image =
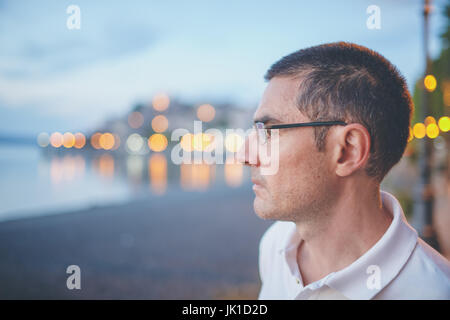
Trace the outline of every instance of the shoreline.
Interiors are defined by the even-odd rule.
[[[0,299],[212,299],[226,297],[254,299],[259,288],[259,280],[257,260],[259,239],[272,222],[260,220],[253,211],[253,195],[248,186],[205,193],[189,193],[180,198],[141,199],[118,205],[97,207],[63,213],[0,222]],[[73,264],[81,268],[81,290],[68,290],[66,286],[66,267]]]

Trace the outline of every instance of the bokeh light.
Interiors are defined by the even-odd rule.
[[[37,138],[37,142],[40,147],[47,147],[49,145],[50,141],[50,137],[47,132],[43,132],[39,134]]]
[[[99,141],[102,134],[98,132],[95,132],[91,137],[91,146],[95,149],[101,149],[101,147]]]
[[[144,144],[144,140],[139,134],[135,133],[133,134],[132,134],[127,138],[126,145],[129,150],[130,151],[135,153],[139,152],[142,148]]]
[[[152,104],[154,109],[161,112],[167,109],[169,105],[170,101],[170,100],[167,94],[163,93],[159,93],[154,96],[152,100]]]
[[[419,139],[423,138],[426,134],[426,129],[424,124],[422,123],[416,123],[413,128],[414,137],[418,139]]]
[[[205,133],[202,138],[203,150],[203,151],[207,152],[211,152],[215,150],[217,146],[216,144],[216,140],[214,135]]]
[[[136,129],[141,127],[144,122],[144,118],[141,112],[136,111],[131,113],[130,113],[128,117],[128,123],[130,127]]]
[[[441,131],[446,132],[450,130],[450,118],[446,116],[444,116],[439,119],[438,124]]]
[[[204,104],[200,106],[199,106],[197,110],[197,115],[198,119],[204,122],[208,122],[213,120],[215,116],[215,111],[214,107],[209,104]]]
[[[433,123],[436,124],[436,121],[434,117],[432,116],[427,116],[424,121],[425,126],[429,126],[428,125]]]
[[[168,127],[168,119],[163,115],[159,115],[155,117],[154,117],[151,123],[152,128],[155,132],[160,133],[165,131]]]
[[[428,137],[432,139],[436,138],[439,134],[439,127],[434,123],[430,123],[426,128],[426,133]]]
[[[189,152],[193,151],[193,146],[194,138],[193,134],[189,133],[186,133],[182,138],[180,142],[180,145],[181,147],[184,151]]]
[[[434,91],[436,89],[437,83],[436,78],[432,75],[427,75],[424,79],[424,84],[426,89],[430,92]]]
[[[213,139],[212,135],[204,133],[198,133],[193,136],[193,149],[197,151],[205,151],[209,145],[210,145],[213,140]]]
[[[75,142],[75,138],[73,134],[69,132],[65,132],[63,136],[63,143],[64,147],[68,148],[72,148],[74,146]]]
[[[150,138],[148,140],[148,145],[151,150],[155,152],[160,152],[165,150],[168,144],[167,138],[162,134],[158,133],[151,135]]]
[[[58,148],[62,146],[63,142],[63,136],[62,134],[58,132],[54,132],[50,137],[50,143],[53,147]]]
[[[237,152],[240,148],[244,142],[244,138],[239,135],[235,133],[231,133],[227,135],[225,141],[225,148],[230,152]]]
[[[86,138],[85,138],[84,134],[78,132],[74,135],[75,139],[74,147],[78,149],[80,149],[84,147],[86,142]]]
[[[100,147],[106,150],[109,150],[113,148],[115,139],[114,140],[114,136],[110,133],[106,133],[102,134],[99,140]]]

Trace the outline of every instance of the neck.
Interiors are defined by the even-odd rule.
[[[302,277],[304,285],[319,280],[328,274],[342,269],[349,265],[356,260],[372,247],[384,234],[392,221],[392,216],[382,205],[379,184],[368,187],[367,184],[345,186],[341,189],[340,196],[327,213],[318,215],[327,221],[314,221],[307,224],[300,222],[296,222],[297,230],[301,236],[302,240],[297,253],[297,260]]]

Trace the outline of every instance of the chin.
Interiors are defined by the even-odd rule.
[[[254,210],[257,216],[265,220],[276,220],[280,218],[277,215],[277,210],[275,210],[271,209],[269,205],[267,205],[266,201],[263,200],[256,196],[253,204]]]

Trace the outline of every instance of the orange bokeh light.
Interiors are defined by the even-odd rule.
[[[152,129],[156,132],[160,133],[165,131],[168,127],[168,119],[163,115],[159,115],[155,117],[154,117],[151,123]]]
[[[167,138],[163,135],[158,133],[151,135],[150,138],[148,140],[148,145],[151,150],[156,152],[160,152],[166,149],[166,148],[168,144]]]
[[[424,124],[422,123],[416,123],[413,128],[413,131],[415,138],[421,139],[422,138],[426,135],[426,128]]]
[[[237,152],[241,147],[245,140],[243,137],[235,133],[231,133],[227,135],[225,139],[225,147],[227,151],[232,152]]]
[[[208,150],[209,151],[213,151],[206,148],[211,145],[214,137],[212,135],[204,133],[198,133],[193,136],[193,146],[194,150],[199,151],[204,151]]]
[[[153,97],[152,102],[153,107],[156,111],[160,111],[160,112],[165,110],[168,108],[170,101],[170,100],[167,94],[163,93],[158,93],[160,94],[157,94]]]
[[[182,140],[181,138],[180,145],[181,147],[184,151],[189,152],[193,151],[194,137],[194,135],[190,133],[186,133],[188,134],[183,135]]]
[[[78,149],[80,149],[84,147],[86,142],[86,138],[85,138],[84,134],[81,133],[77,133],[74,135],[75,139],[74,147]]]
[[[75,138],[73,134],[69,132],[66,132],[63,136],[63,143],[64,147],[68,148],[72,148],[74,146],[75,142]]]
[[[214,107],[209,104],[204,104],[200,106],[199,106],[197,110],[197,115],[198,119],[204,122],[208,122],[213,120],[215,116],[215,111]]]
[[[91,136],[91,144],[94,149],[101,149],[100,143],[99,141],[102,134],[97,132]]]
[[[115,140],[113,135],[110,133],[106,133],[102,134],[99,140],[100,147],[106,150],[109,150],[113,148]]]
[[[424,121],[425,126],[429,126],[428,125],[433,123],[436,124],[436,122],[435,118],[431,116],[427,116]]]
[[[434,91],[436,89],[437,83],[436,78],[432,75],[427,75],[424,79],[424,84],[426,89],[430,92]]]

